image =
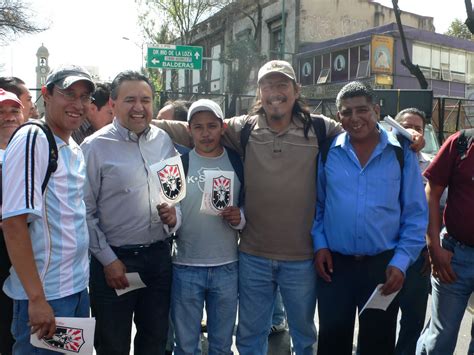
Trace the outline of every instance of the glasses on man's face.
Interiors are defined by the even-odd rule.
[[[95,99],[89,94],[83,94],[85,95],[76,96],[74,92],[73,91],[69,91],[63,90],[56,88],[57,92],[61,94],[65,99],[66,101],[70,102],[74,102],[78,100],[83,104],[89,104]]]

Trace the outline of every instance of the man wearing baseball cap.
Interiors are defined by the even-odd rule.
[[[220,141],[225,129],[222,110],[216,102],[206,99],[202,99],[193,103],[188,112],[189,131],[194,143],[194,149],[182,156],[182,160],[189,163],[186,175],[187,191],[186,196],[181,202],[183,223],[179,230],[173,255],[173,275],[171,305],[171,315],[175,329],[176,344],[174,354],[192,354],[198,352],[203,308],[206,305],[209,340],[209,353],[218,354],[230,354],[237,309],[238,281],[238,231],[245,226],[243,211],[239,209],[239,191],[243,188],[242,163],[238,154],[223,147]],[[212,203],[216,210],[215,215],[205,214],[200,211],[201,202],[203,198],[206,175],[208,171],[220,171],[222,175],[213,179],[212,192],[214,198]]]
[[[245,211],[246,225],[241,234],[239,248],[239,321],[237,333],[237,347],[240,354],[266,354],[268,346],[267,338],[270,330],[277,288],[279,288],[285,306],[294,352],[299,355],[313,354],[316,341],[316,331],[314,323],[314,315],[316,300],[316,274],[313,263],[313,250],[311,232],[316,202],[316,158],[320,145],[319,136],[333,136],[342,131],[339,124],[324,116],[314,117],[300,98],[300,87],[297,83],[295,73],[290,63],[280,60],[274,60],[263,64],[258,73],[257,101],[249,114],[232,118],[224,121],[228,126],[224,134],[223,144],[234,148],[245,157],[244,165],[245,177]],[[177,143],[187,144],[185,130],[173,121],[154,122],[168,132]],[[244,138],[242,132],[247,131],[249,135]]]
[[[316,182],[316,159],[319,143],[311,121],[311,115],[300,99],[300,89],[292,66],[287,61],[275,60],[262,65],[258,73],[257,100],[249,115],[238,116],[224,121],[228,126],[224,134],[223,143],[245,155],[244,167],[245,177],[245,211],[246,225],[241,234],[239,248],[239,320],[236,343],[240,354],[266,354],[277,288],[279,288],[285,307],[294,350],[297,355],[313,354],[316,338],[316,330],[313,321],[316,301],[316,275],[313,263],[313,251],[310,233],[315,210]],[[185,130],[173,121],[155,122],[181,144],[187,144]],[[322,118],[328,135],[334,135],[342,130],[336,122],[327,118]],[[250,127],[247,145],[243,148],[242,131]]]
[[[6,150],[3,168],[3,229],[6,243],[13,267],[3,287],[4,292],[14,300],[14,312],[12,328],[15,341],[12,353],[25,354],[39,354],[54,353],[47,350],[34,348],[30,343],[30,333],[36,333],[37,338],[52,337],[56,329],[55,317],[89,317],[89,303],[87,291],[89,271],[88,248],[89,240],[83,196],[83,187],[85,179],[85,166],[82,152],[77,144],[70,138],[72,131],[80,126],[84,118],[85,106],[91,103],[91,94],[94,89],[94,84],[88,72],[81,67],[69,65],[58,68],[50,73],[42,90],[45,103],[45,121],[53,133],[59,153],[56,170],[51,176],[43,194],[42,185],[48,166],[50,147],[45,133],[37,126],[29,125],[22,127],[13,137]]]

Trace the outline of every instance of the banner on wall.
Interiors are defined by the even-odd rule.
[[[371,73],[392,74],[393,72],[393,54],[394,38],[389,36],[377,35],[373,35],[371,42]]]

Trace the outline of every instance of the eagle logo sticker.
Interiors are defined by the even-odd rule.
[[[230,193],[231,179],[225,177],[221,175],[216,178],[213,178],[212,183],[212,205],[218,210],[222,210],[229,206],[230,202]]]
[[[166,203],[170,205],[174,205],[183,199],[186,195],[186,182],[184,170],[180,156],[174,156],[172,157],[149,166],[152,177],[156,181],[159,198],[160,203]]]
[[[163,193],[168,199],[173,201],[176,200],[180,193],[182,188],[182,182],[183,180],[180,174],[179,168],[177,164],[175,165],[165,165],[162,169],[158,171],[158,175],[161,186]]]
[[[95,318],[56,317],[56,328],[55,332],[51,338],[44,338],[38,339],[37,334],[30,334],[30,342],[34,347],[54,351],[63,354],[81,355],[85,354],[89,355],[93,353],[93,344],[95,324]]]
[[[201,204],[200,212],[211,215],[219,216],[226,207],[233,206],[234,196],[233,194],[235,177],[234,171],[206,170],[204,172],[205,181]]]
[[[75,353],[79,353],[81,348],[85,344],[83,333],[83,329],[64,327],[57,327],[56,331],[52,337],[48,339],[44,338],[43,339],[44,342],[51,347],[56,349],[65,350]]]

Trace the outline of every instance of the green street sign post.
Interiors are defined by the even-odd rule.
[[[159,44],[155,47],[148,47],[147,54],[147,67],[150,68],[173,69],[179,69],[202,70],[202,59],[203,47],[199,46],[171,45],[167,44]]]

